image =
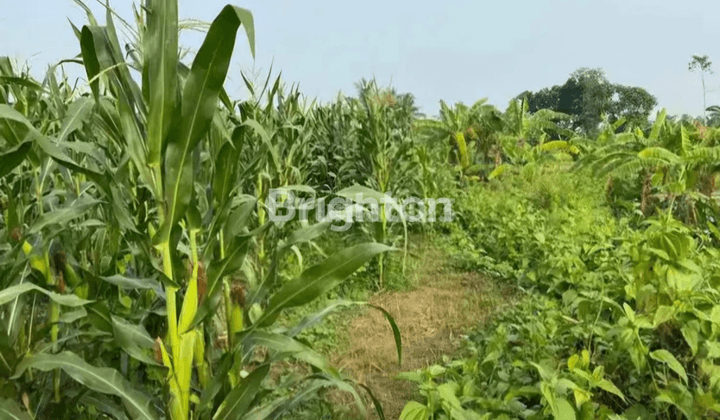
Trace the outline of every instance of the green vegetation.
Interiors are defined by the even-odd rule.
[[[526,165],[504,173],[503,181],[477,186],[460,201],[461,221],[450,229],[448,242],[460,263],[512,282],[527,296],[524,301],[472,335],[462,356],[452,362],[400,376],[417,383],[426,400],[408,403],[401,419],[454,418],[538,418],[579,419],[712,418],[718,411],[719,372],[716,363],[719,261],[717,218],[718,203],[712,199],[717,168],[717,146],[710,146],[717,130],[687,123],[671,123],[662,112],[651,127],[615,134],[611,126],[592,142],[578,143],[585,151],[570,172],[565,164]]]
[[[323,319],[346,308],[367,308],[387,322],[393,356],[401,366],[404,335],[387,307],[363,302],[373,293],[412,288],[418,266],[411,238],[435,238],[454,265],[516,290],[517,303],[470,332],[461,352],[436,365],[399,375],[417,386],[419,401],[408,401],[400,419],[698,419],[720,417],[720,233],[716,181],[720,166],[718,108],[710,106],[710,119],[671,119],[663,110],[648,122],[656,100],[643,89],[610,84],[599,70],[579,69],[564,85],[518,96],[502,111],[481,99],[471,106],[441,102],[439,119],[419,115],[413,96],[363,79],[357,84],[357,95],[309,105],[297,88],[270,74],[259,84],[242,75],[250,96],[235,102],[223,89],[238,32],[242,29],[254,55],[255,31],[251,12],[227,5],[209,26],[200,50],[186,63],[177,33],[197,24],[178,21],[178,0],[149,0],[137,11],[135,27],[121,20],[108,7],[104,25],[86,7],[88,24],[74,29],[81,55],[49,68],[43,81],[34,80],[7,58],[0,59],[0,414],[12,419],[247,419],[316,418],[335,415],[386,416],[374,390],[331,365],[324,353],[337,343],[338,325],[322,326]],[[375,209],[363,199],[390,200],[409,199],[454,199],[454,221],[430,223],[426,215],[402,214],[394,202]],[[293,196],[312,204],[307,219],[273,220],[276,204],[301,211]],[[65,65],[82,66],[88,85],[77,87],[61,72]],[[341,220],[328,219],[317,207],[337,197],[353,200],[331,210]],[[341,394],[355,402],[355,408],[335,412],[330,401]],[[708,57],[695,57],[689,68],[710,74]],[[483,299],[447,295],[451,302],[479,307]],[[116,21],[132,40],[121,47]],[[444,283],[464,293],[462,277]]]

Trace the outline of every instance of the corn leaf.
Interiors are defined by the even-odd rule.
[[[149,354],[148,350],[153,349],[154,341],[142,325],[136,325],[129,322],[124,319],[115,316],[111,316],[114,336],[116,343],[132,357],[141,362],[152,365],[159,365]]]
[[[21,295],[30,291],[37,291],[46,295],[55,302],[61,305],[69,307],[79,307],[92,302],[88,300],[82,299],[74,295],[63,295],[47,290],[28,282],[17,285],[8,287],[0,291],[0,306],[14,300],[16,297]]]
[[[30,415],[22,411],[18,405],[13,400],[7,399],[0,399],[0,418],[11,420],[33,420]]]
[[[17,167],[22,164],[29,152],[30,152],[32,143],[29,141],[23,141],[23,142],[9,150],[1,154],[0,155],[0,178],[4,177]]]
[[[74,353],[66,351],[58,354],[38,354],[22,360],[18,365],[13,379],[17,379],[29,368],[47,372],[56,369],[61,369],[75,380],[92,390],[100,393],[114,395],[120,397],[133,419],[157,420],[161,419],[153,409],[148,398],[140,392],[133,389],[130,383],[126,381],[118,371],[110,368],[98,368],[87,363]]]
[[[159,165],[162,146],[169,131],[175,109],[177,96],[178,38],[178,9],[177,0],[153,0],[148,2],[147,32],[145,36],[146,43],[145,50],[146,56],[144,72],[144,76],[147,80],[149,105],[147,127],[148,161],[149,165]]]
[[[157,236],[159,243],[168,242],[173,227],[182,217],[190,201],[193,187],[193,176],[191,152],[206,133],[216,111],[219,93],[225,80],[235,42],[236,32],[243,24],[254,56],[254,28],[252,15],[249,11],[228,5],[220,13],[211,25],[206,37],[195,58],[183,90],[181,112],[173,124],[174,130],[168,140],[164,163],[165,197],[167,209],[165,222]]]
[[[236,387],[226,396],[213,420],[232,420],[240,418],[248,409],[252,401],[261,389],[260,385],[268,374],[271,366],[266,364],[256,368]]]
[[[327,292],[337,285],[376,255],[394,249],[378,243],[366,243],[353,246],[336,253],[321,263],[304,271],[298,278],[285,284],[270,300],[268,306],[256,325],[260,327],[272,324],[279,315],[282,310],[306,304]]]

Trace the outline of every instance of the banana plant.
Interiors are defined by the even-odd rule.
[[[498,140],[496,135],[501,123],[500,114],[495,107],[487,104],[487,99],[483,98],[470,106],[460,103],[450,107],[444,101],[440,101],[440,112],[439,119],[421,119],[416,122],[417,130],[432,143],[438,143],[445,142],[452,147],[455,155],[454,160],[461,173],[470,176],[477,176],[482,165],[489,160],[496,149]]]
[[[524,100],[511,100],[503,116],[503,126],[499,141],[500,145],[495,154],[495,168],[490,177],[495,177],[497,173],[504,170],[502,155],[512,164],[522,164],[535,163],[543,157],[548,156],[547,152],[563,151],[575,155],[579,150],[567,141],[574,137],[574,132],[561,127],[562,121],[566,121],[570,118],[565,114],[546,109],[541,109],[531,115],[528,110],[528,102]]]
[[[697,222],[696,200],[707,202],[713,207],[711,198],[714,192],[713,181],[717,172],[718,149],[716,145],[702,138],[702,132],[697,127],[685,122],[675,122],[667,120],[665,109],[658,114],[651,128],[646,132],[639,129],[623,133],[606,136],[600,145],[578,161],[577,168],[587,167],[598,175],[614,178],[638,178],[642,184],[640,198],[642,212],[647,215],[651,210],[651,195],[653,187],[660,190],[661,199],[668,202],[671,208],[677,203],[690,203],[687,215],[684,219],[693,223]],[[700,190],[704,191],[704,197],[695,193]]]

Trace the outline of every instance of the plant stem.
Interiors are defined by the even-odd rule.
[[[223,278],[223,295],[225,308],[226,326],[227,344],[229,349],[232,349],[234,345],[234,340],[231,322],[232,318],[232,303],[230,286],[226,278]],[[220,231],[220,258],[225,259],[224,232]]]
[[[166,306],[168,325],[168,334],[170,337],[170,343],[172,347],[172,353],[175,361],[177,356],[179,348],[179,344],[177,326],[177,316],[176,295],[177,289],[173,287],[167,287],[166,292]],[[173,280],[173,272],[169,243],[165,242],[160,245],[160,247],[162,254],[163,268],[164,274],[171,280]]]
[[[257,181],[258,209],[258,226],[264,226],[266,216],[264,206],[264,199],[265,195],[264,186],[261,173]],[[260,234],[258,237],[258,278],[263,278],[264,274],[264,267],[266,256],[265,251],[264,234]]]
[[[158,216],[160,227],[164,223],[165,215],[165,208],[163,204],[162,174],[162,172],[159,165],[152,165],[152,173],[154,178],[155,186],[155,192],[157,204]]]
[[[380,208],[380,215],[382,227],[380,243],[385,244],[385,240],[387,232],[387,227],[386,206],[384,202]],[[378,258],[379,270],[379,287],[381,291],[384,286],[384,253],[381,253]]]
[[[54,301],[50,301],[50,314],[49,321],[51,325],[51,340],[53,354],[58,352],[59,325],[60,309],[59,304]],[[43,273],[45,277],[46,283],[52,290],[57,283],[50,268],[48,251],[43,251]],[[39,214],[43,216],[44,210],[42,200],[42,185],[37,170],[34,175],[36,186],[36,196]],[[61,401],[60,388],[60,370],[56,369],[53,373],[53,380],[54,400],[57,404]],[[32,251],[32,246],[28,248]]]

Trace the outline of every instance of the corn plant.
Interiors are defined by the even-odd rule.
[[[237,153],[257,138],[270,139],[264,127],[253,119],[234,119],[233,106],[222,89],[234,47],[236,32],[243,26],[254,55],[253,16],[245,9],[227,5],[209,27],[205,39],[190,67],[179,61],[177,0],[156,0],[145,3],[129,63],[121,50],[111,8],[102,27],[89,12],[90,24],[76,30],[90,90],[80,94],[55,81],[52,71],[43,85],[15,75],[1,79],[0,132],[4,143],[2,171],[4,250],[0,264],[6,282],[0,296],[8,345],[2,348],[5,378],[12,377],[11,390],[3,393],[0,411],[22,418],[30,415],[48,418],[94,418],[101,413],[118,418],[159,419],[276,418],[331,385],[358,396],[354,386],[332,369],[323,357],[294,337],[328,313],[328,308],[289,329],[278,331],[276,322],[283,312],[323,296],[371,258],[391,248],[377,243],[358,244],[340,251],[288,280],[280,275],[288,253],[325,233],[329,222],[277,233],[278,240],[264,249],[258,246],[260,235],[278,229],[264,220],[258,198],[243,193],[241,186],[254,175],[255,165],[242,166]],[[314,373],[276,389],[269,379],[271,365],[288,357],[312,368]],[[267,269],[253,282],[243,272],[247,259],[259,251],[268,253]],[[400,334],[390,315],[383,311],[393,328],[400,358]],[[44,372],[52,372],[48,394]],[[140,85],[130,73],[140,71]],[[49,100],[55,107],[41,106]],[[48,328],[49,340],[41,333]]]

